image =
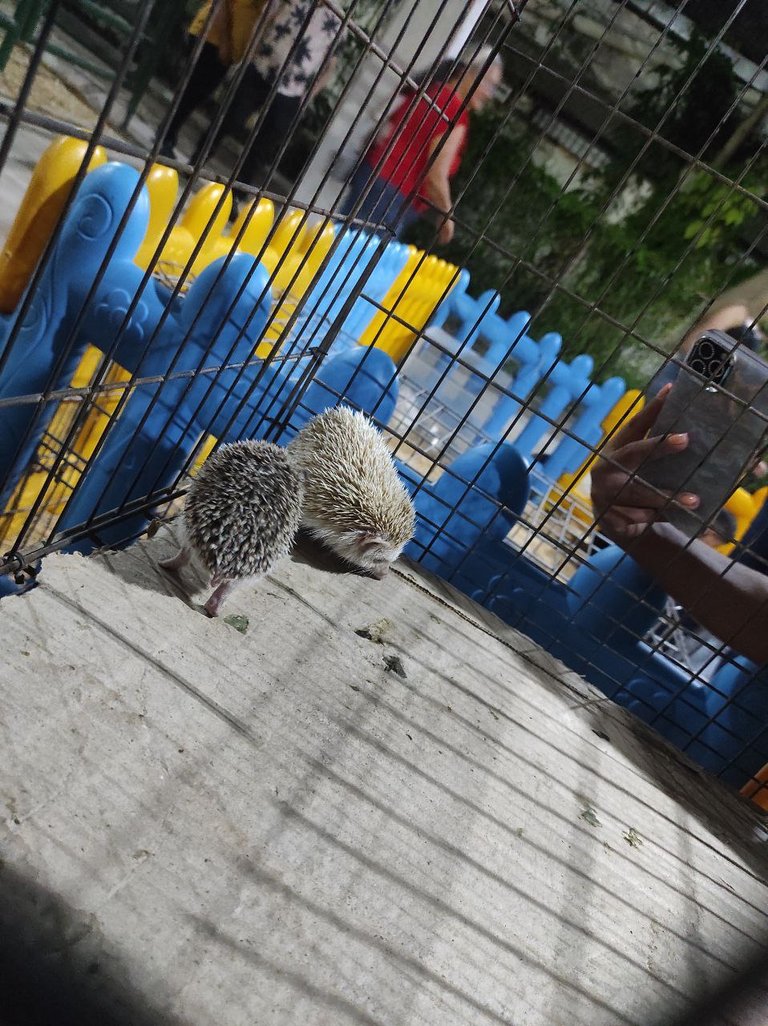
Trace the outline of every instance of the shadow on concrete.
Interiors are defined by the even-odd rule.
[[[119,551],[106,551],[93,558],[101,559],[110,572],[126,583],[151,591],[181,599],[191,608],[201,611],[200,600],[204,598],[210,589],[202,567],[190,564],[179,574],[165,571],[158,565],[158,561],[173,555],[179,550],[179,530],[166,526],[154,537],[142,545]],[[333,552],[310,537],[306,531],[299,531],[289,558],[294,562],[306,564],[325,573],[368,576],[365,572],[344,561]]]
[[[370,576],[362,570],[347,562],[316,540],[305,530],[301,529],[296,537],[290,558],[293,562],[306,564],[325,572],[337,574],[350,574],[358,576]]]
[[[105,948],[94,917],[71,907],[47,889],[4,865],[0,870],[0,987],[2,994],[0,1020],[4,1026],[159,1026],[173,1026],[181,1021],[169,1016],[166,1010],[151,1006],[144,997],[126,982],[117,955]]]

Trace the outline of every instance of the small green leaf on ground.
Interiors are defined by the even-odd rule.
[[[584,819],[590,826],[597,827],[601,825],[593,808],[589,805],[584,808],[580,814],[580,818]]]
[[[631,828],[622,835],[625,841],[632,847],[638,847],[642,845],[643,841],[634,828]]]
[[[223,618],[224,622],[242,634],[247,632],[249,625],[249,620],[247,616],[240,614],[231,614]]]

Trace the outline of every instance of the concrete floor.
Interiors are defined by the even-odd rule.
[[[382,1026],[520,1024],[538,1026],[660,1023],[723,979],[768,938],[768,852],[758,814],[650,736],[644,728],[489,613],[407,565],[381,583],[291,558],[255,587],[241,590],[224,612],[248,617],[245,634],[185,603],[153,561],[172,547],[166,531],[128,551],[97,558],[49,556],[37,590],[0,602],[2,725],[2,866],[0,886],[0,965],[12,964],[13,984],[2,992],[19,1006],[14,1023],[183,1023],[187,1026]]]

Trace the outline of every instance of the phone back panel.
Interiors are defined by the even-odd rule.
[[[664,512],[668,520],[691,537],[701,532],[705,526],[722,508],[765,443],[768,424],[768,364],[723,333],[711,331],[705,337],[727,350],[728,369],[720,385],[693,369],[698,343],[693,348],[686,364],[682,367],[653,430],[654,436],[687,431],[690,443],[684,452],[649,461],[639,471],[639,477],[658,488],[675,492],[688,491],[700,495],[700,506],[691,512],[672,505]]]

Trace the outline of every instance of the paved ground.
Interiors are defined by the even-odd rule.
[[[491,615],[408,568],[380,583],[292,560],[232,601],[229,612],[249,619],[245,634],[184,602],[153,563],[172,546],[163,532],[151,541],[108,558],[50,557],[37,590],[0,603],[2,722],[2,871],[0,875],[0,935],[16,976],[5,994],[28,1010],[14,1022],[37,1022],[35,1001],[61,999],[55,1022],[254,1026],[520,1024],[536,1026],[670,1023],[671,1013],[724,977],[768,936],[765,844],[751,809],[688,766],[615,707]]]

